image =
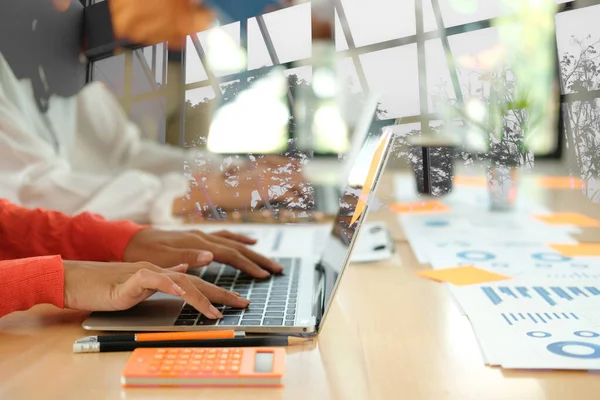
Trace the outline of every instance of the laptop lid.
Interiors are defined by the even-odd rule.
[[[352,250],[359,235],[360,229],[366,219],[368,208],[372,201],[383,171],[391,152],[392,146],[395,138],[390,127],[384,127],[381,135],[369,138],[360,151],[369,152],[371,155],[369,164],[357,164],[352,172],[365,172],[365,179],[362,184],[347,184],[340,205],[340,209],[334,221],[331,231],[317,267],[320,273],[320,280],[317,285],[317,327],[319,332],[326,317],[344,271],[350,261]],[[378,145],[372,146],[373,141]]]
[[[377,94],[371,92],[367,97],[360,116],[355,125],[354,132],[351,142],[350,149],[342,164],[341,172],[338,184],[339,189],[343,191],[348,184],[348,180],[355,164],[363,148],[363,145],[374,120],[380,96]]]

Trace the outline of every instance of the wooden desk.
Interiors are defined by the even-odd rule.
[[[7,399],[179,399],[381,399],[433,400],[448,399],[473,400],[510,399],[597,399],[600,392],[600,378],[588,372],[549,372],[509,371],[485,366],[468,320],[460,314],[449,295],[439,284],[417,277],[414,272],[424,267],[417,263],[407,243],[399,241],[397,254],[390,260],[376,264],[352,265],[345,276],[329,318],[317,342],[304,347],[288,349],[287,373],[284,388],[275,390],[251,389],[160,389],[121,389],[119,375],[130,353],[72,354],[71,345],[76,338],[90,334],[79,327],[85,313],[58,310],[44,306],[0,319],[0,399]],[[551,206],[568,210],[584,210],[598,217],[598,206],[589,205],[575,192],[555,192]],[[370,215],[371,220],[388,220],[396,236],[401,234],[391,213],[382,209]]]

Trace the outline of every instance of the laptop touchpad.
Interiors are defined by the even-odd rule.
[[[86,325],[90,326],[95,325],[131,327],[138,326],[169,326],[173,325],[178,316],[183,304],[183,299],[162,293],[156,293],[145,301],[127,310],[111,312],[95,312],[86,320]]]

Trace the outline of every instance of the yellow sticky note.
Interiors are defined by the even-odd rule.
[[[544,177],[538,177],[537,181],[539,185],[545,188],[554,189],[579,189],[583,186],[583,182],[578,178],[574,177],[554,176],[548,176]]]
[[[424,214],[431,213],[441,213],[449,211],[450,207],[438,201],[425,201],[421,202],[396,203],[390,204],[390,209],[396,213],[407,214],[416,214],[420,213]]]
[[[472,266],[462,266],[437,270],[432,270],[418,271],[417,274],[425,278],[440,282],[450,283],[458,286],[462,286],[512,279],[512,277],[499,274],[485,270]]]
[[[566,257],[588,256],[589,257],[600,257],[600,243],[578,243],[576,244],[549,244],[548,246],[562,255]]]
[[[483,176],[453,176],[453,184],[457,186],[470,187],[485,187],[487,184],[487,179]]]
[[[534,215],[534,217],[548,224],[553,225],[571,225],[581,227],[600,227],[600,221],[591,218],[579,213],[569,212],[564,212],[560,213],[555,213],[543,215]]]

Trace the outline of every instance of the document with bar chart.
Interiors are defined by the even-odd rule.
[[[565,278],[549,278],[542,275],[538,277],[529,276],[491,283],[464,287],[450,287],[451,292],[470,320],[488,364],[511,368],[578,369],[600,369],[600,279],[594,277],[586,278],[580,274],[577,276],[569,275]]]

